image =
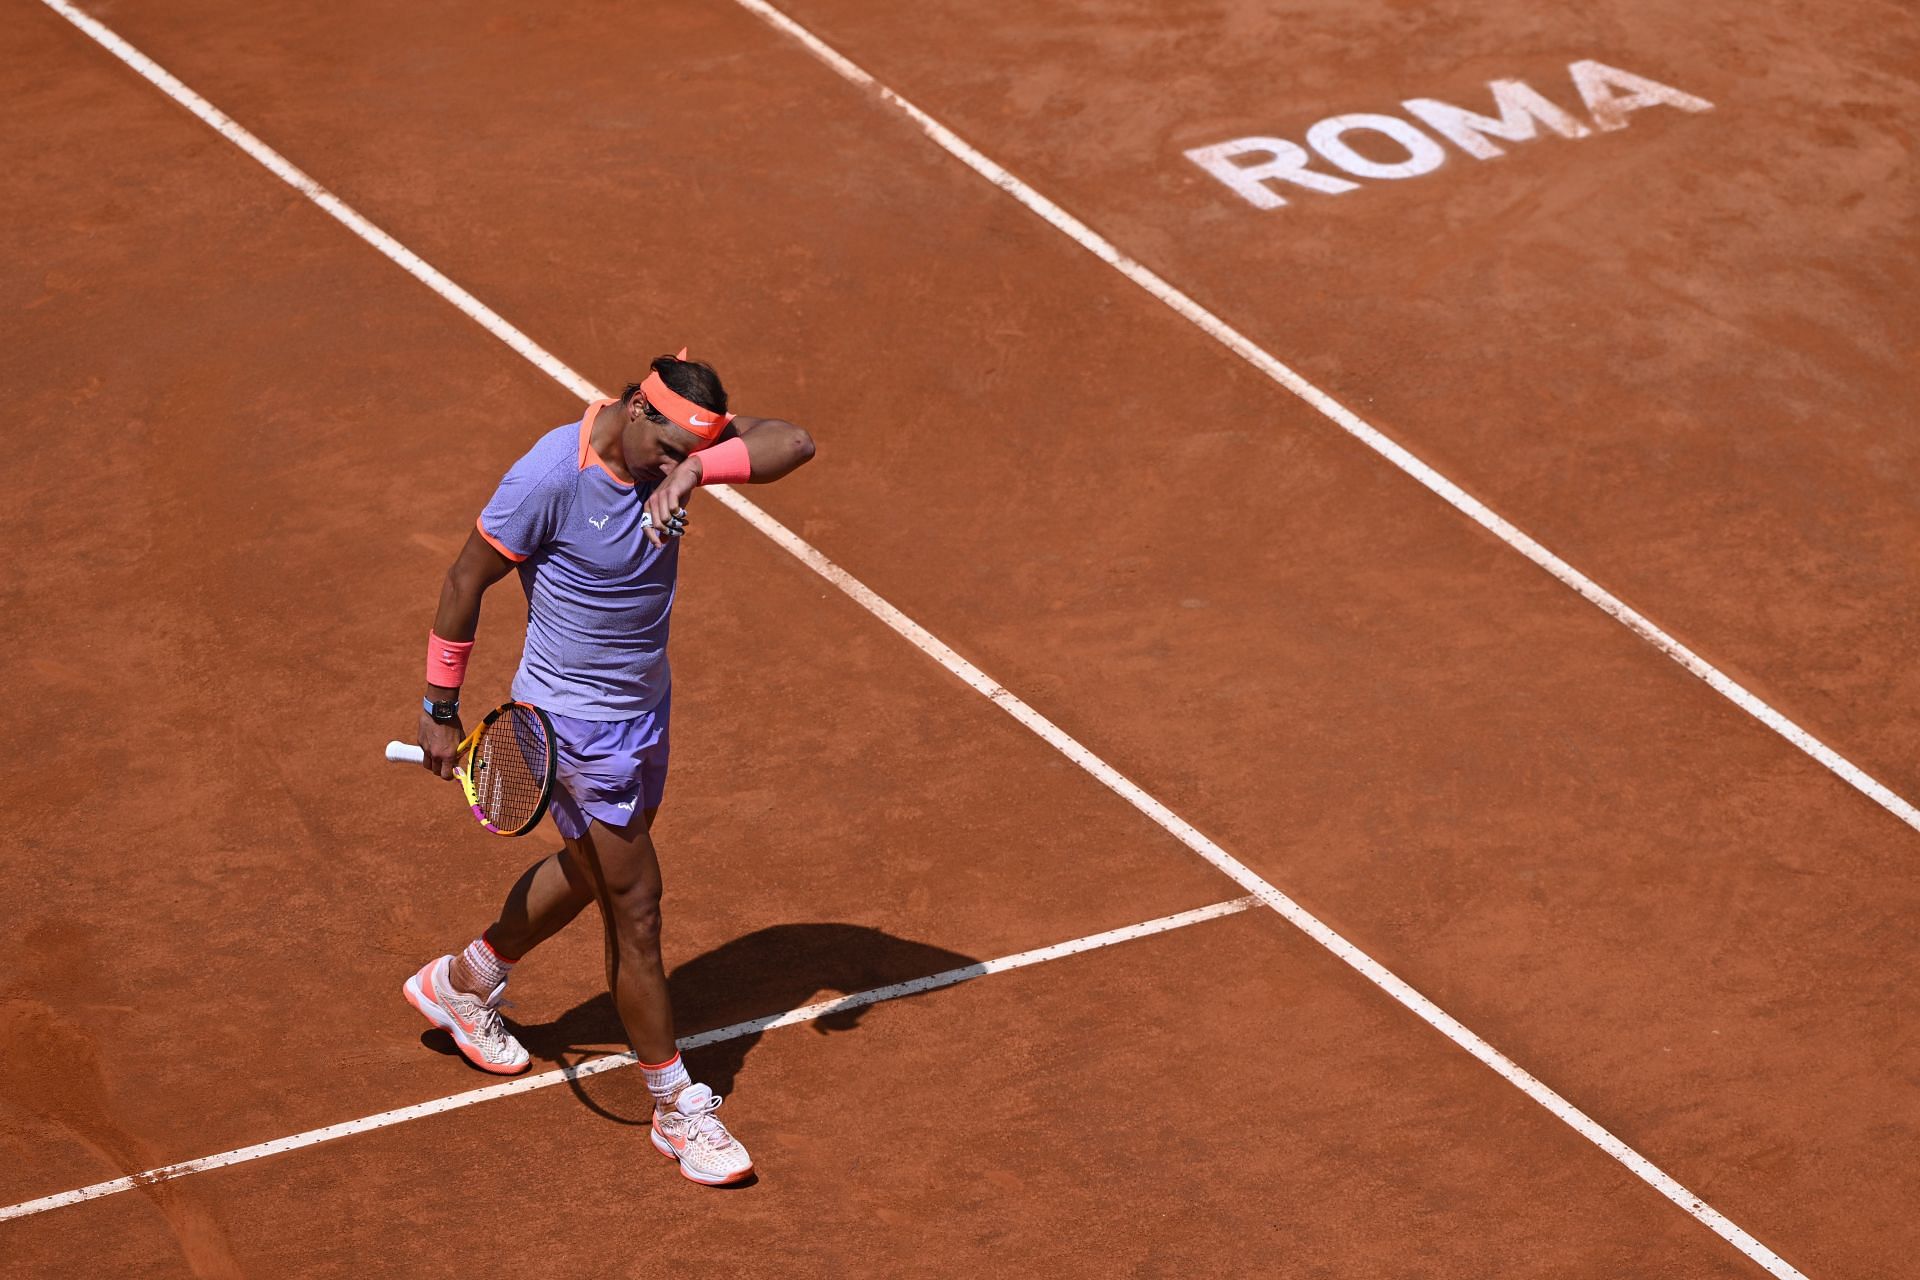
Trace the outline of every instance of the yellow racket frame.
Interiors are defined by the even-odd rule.
[[[482,721],[457,747],[455,772],[476,821],[489,832],[506,837],[517,837],[531,832],[545,815],[552,797],[556,772],[556,755],[553,726],[545,712],[531,704],[510,700],[489,712]],[[492,821],[483,805],[480,790],[485,783],[477,777],[483,765],[475,767],[474,755],[486,730],[503,716],[516,708],[520,708],[532,713],[538,720],[547,743],[545,776],[542,780],[541,797],[532,814],[523,824],[513,829],[502,828]]]

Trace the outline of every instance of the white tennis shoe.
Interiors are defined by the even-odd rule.
[[[738,1182],[753,1174],[753,1164],[746,1150],[713,1114],[723,1100],[704,1084],[691,1084],[681,1091],[672,1109],[656,1108],[650,1134],[654,1147],[678,1162],[682,1176],[704,1185],[724,1185]]]
[[[435,1025],[449,1032],[462,1055],[478,1068],[494,1074],[511,1075],[528,1070],[531,1055],[506,1029],[498,1009],[505,987],[504,981],[484,999],[451,989],[447,979],[453,957],[445,955],[430,962],[404,983],[403,992],[413,1007]]]

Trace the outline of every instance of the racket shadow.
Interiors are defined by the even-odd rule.
[[[784,924],[757,930],[683,962],[668,973],[676,1023],[682,1036],[764,1017],[819,1001],[980,963],[975,957],[865,926],[838,922]],[[610,995],[602,991],[548,1023],[515,1025],[515,1034],[533,1057],[568,1066],[626,1040]],[[724,1095],[732,1092],[763,1032],[752,1032],[686,1052],[686,1060],[692,1077]],[[620,1124],[645,1125],[651,1116],[643,1091],[622,1087],[619,1111],[588,1094],[581,1079],[568,1082],[576,1097],[593,1112]],[[837,1034],[856,1030],[873,1005],[835,1013],[788,1030],[784,1034]]]

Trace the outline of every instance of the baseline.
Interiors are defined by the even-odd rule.
[[[730,488],[714,486],[714,496],[960,679],[1051,745],[1411,1012],[1513,1085],[1776,1278],[1804,1280],[1802,1273],[1304,908],[768,514]],[[1918,831],[1920,812],[1799,728],[1264,351],[983,155],[763,0],[735,1],[796,39],[843,76],[905,112],[944,148],[1364,442],[1738,704]],[[42,2],[353,232],[584,400],[604,393],[97,20],[63,0]],[[100,1193],[127,1189],[152,1176],[137,1175]],[[340,1135],[323,1128],[313,1142]]]

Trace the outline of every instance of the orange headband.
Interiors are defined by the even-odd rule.
[[[703,447],[711,445],[733,419],[734,415],[717,413],[696,404],[670,390],[657,372],[651,372],[641,385],[641,390],[650,405],[670,421],[699,438]],[[684,362],[687,358],[687,348],[681,348],[675,358]]]

